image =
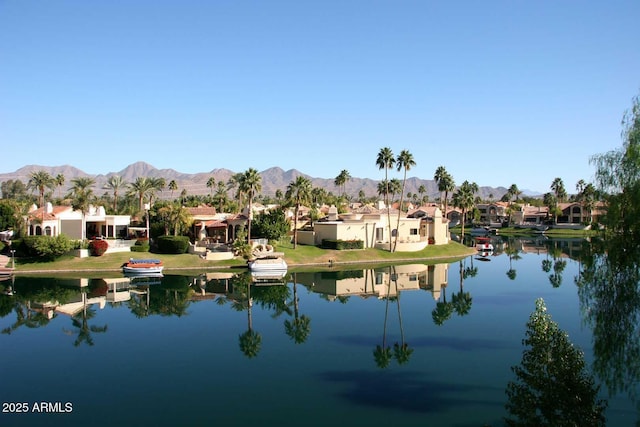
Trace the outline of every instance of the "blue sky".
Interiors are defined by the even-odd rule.
[[[621,117],[640,90],[640,1],[601,2],[512,1],[270,1],[56,0],[38,1],[0,0],[0,120],[1,172],[10,172],[29,164],[52,166],[70,164],[92,174],[118,171],[137,160],[191,174],[221,168],[242,171],[250,167],[263,170],[273,166],[298,170],[315,177],[333,178],[346,168],[353,177],[380,179],[385,175],[374,164],[380,147],[411,151],[417,164],[408,175],[430,180],[438,166],[444,165],[459,185],[464,179],[488,186],[510,186],[546,192],[554,177],[561,177],[570,192],[579,179],[591,180],[590,156],[620,147]]]

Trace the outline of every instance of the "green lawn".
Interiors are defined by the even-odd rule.
[[[38,260],[16,259],[16,273],[42,273],[61,272],[79,274],[83,277],[91,277],[90,273],[95,271],[98,277],[106,272],[115,275],[121,274],[121,266],[130,258],[157,258],[162,260],[165,266],[165,271],[178,270],[187,273],[191,271],[198,272],[204,269],[210,269],[236,267],[246,267],[246,261],[239,259],[224,261],[206,261],[193,254],[167,255],[144,252],[138,253],[125,252],[106,254],[100,257],[77,258],[70,256],[64,256],[55,261],[49,262],[43,262]],[[316,247],[300,245],[294,250],[291,243],[278,244],[277,251],[284,252],[286,260],[290,267],[295,267],[349,264],[390,263],[413,261],[427,262],[431,260],[439,262],[456,259],[475,253],[475,249],[467,247],[455,242],[451,242],[447,245],[429,246],[422,251],[414,252],[401,252],[391,253],[387,251],[374,249],[354,250],[327,250]]]

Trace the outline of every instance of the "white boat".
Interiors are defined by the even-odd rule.
[[[129,259],[129,261],[123,265],[123,273],[130,275],[156,275],[161,274],[164,267],[162,261],[158,259]]]
[[[282,271],[286,272],[288,267],[285,261],[282,257],[278,256],[268,256],[270,257],[265,257],[253,259],[248,262],[248,267],[251,272],[271,272],[276,271],[280,272]]]
[[[493,245],[492,245],[489,237],[477,237],[475,238],[476,244],[476,249],[480,252],[490,252],[494,250],[494,249]]]

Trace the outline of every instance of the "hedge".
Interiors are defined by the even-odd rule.
[[[161,236],[156,239],[157,245],[158,253],[169,254],[179,254],[186,253],[188,248],[189,240],[188,236]]]
[[[324,249],[334,249],[338,250],[357,249],[364,249],[364,242],[361,240],[343,240],[327,239],[323,239],[321,246]]]

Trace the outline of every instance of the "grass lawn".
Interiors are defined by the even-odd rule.
[[[246,260],[238,259],[223,261],[206,261],[195,255],[191,254],[168,255],[143,252],[136,253],[128,252],[106,254],[99,257],[78,258],[71,256],[64,256],[52,262],[43,262],[38,260],[16,259],[16,273],[39,273],[46,274],[54,272],[64,272],[89,277],[95,272],[95,277],[103,277],[105,272],[117,276],[121,273],[121,266],[130,258],[157,258],[163,261],[166,271],[177,270],[186,273],[192,272],[197,273],[205,269],[242,268],[246,267]],[[350,264],[391,263],[413,261],[427,262],[431,260],[438,262],[452,261],[476,252],[474,248],[470,248],[456,242],[452,242],[447,245],[429,246],[422,251],[414,252],[399,252],[391,253],[387,251],[374,249],[354,250],[327,250],[316,247],[300,245],[294,250],[292,243],[278,244],[277,251],[284,252],[286,260],[290,267],[298,267],[303,268],[307,266]]]

